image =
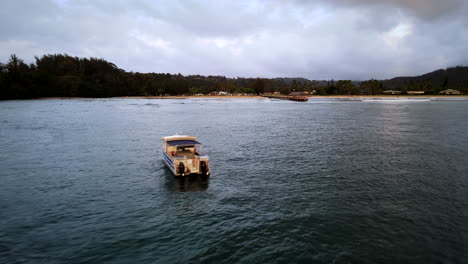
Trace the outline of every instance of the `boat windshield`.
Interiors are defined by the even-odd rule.
[[[177,151],[183,151],[188,150],[190,151],[195,149],[195,146],[194,145],[190,146],[191,145],[187,146],[177,146]]]
[[[196,155],[200,155],[201,151],[201,145],[197,144],[195,145],[183,145],[177,146],[176,151],[177,151],[176,155],[179,155],[184,156],[192,154]]]

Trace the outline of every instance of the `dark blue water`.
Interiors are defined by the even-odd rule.
[[[121,99],[91,100],[41,100],[0,102],[0,263],[7,263],[285,263],[468,263],[468,100],[313,100],[303,103],[265,99],[197,99],[175,100]],[[177,133],[198,136],[211,160],[212,174],[209,178],[194,177],[178,181],[165,169],[161,156],[161,137]]]

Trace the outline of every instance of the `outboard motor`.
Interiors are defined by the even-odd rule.
[[[178,167],[178,172],[181,176],[185,176],[185,167],[183,162],[179,162]]]
[[[208,170],[207,166],[206,161],[200,161],[200,169],[202,173],[202,174],[206,174]]]

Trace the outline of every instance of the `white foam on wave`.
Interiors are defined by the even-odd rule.
[[[366,99],[361,99],[362,102],[373,102],[394,103],[413,102],[428,102],[432,100],[429,98],[422,98],[418,99],[410,98],[391,98],[393,99],[387,98],[383,99],[379,98],[364,98]]]

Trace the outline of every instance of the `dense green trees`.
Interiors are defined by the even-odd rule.
[[[351,80],[340,80],[336,83],[336,87],[338,91],[338,94],[341,94],[350,95],[355,93],[354,89],[355,87]]]
[[[0,99],[17,98],[25,98],[33,92],[33,84],[31,79],[32,75],[33,69],[25,63],[15,55],[12,55],[9,60],[6,64],[0,64],[0,86],[1,90],[0,95]]]
[[[34,64],[28,65],[16,56],[12,55],[7,63],[0,63],[0,99],[14,99],[44,97],[102,97],[125,96],[148,96],[205,94],[215,91],[225,91],[231,93],[257,94],[263,92],[265,88],[264,79],[241,78],[232,79],[221,76],[204,76],[196,75],[184,76],[180,74],[173,75],[166,73],[144,73],[125,72],[112,63],[96,58],[82,58],[74,57],[64,54],[51,54],[36,58]]]
[[[383,83],[373,79],[370,80],[361,82],[360,85],[360,93],[366,95],[377,95],[382,93],[383,91]]]
[[[119,68],[114,64],[98,58],[82,58],[74,57],[64,54],[50,54],[35,58],[35,62],[29,65],[13,54],[6,63],[0,62],[0,99],[16,99],[42,97],[103,97],[126,96],[151,96],[207,94],[213,91],[223,91],[235,94],[255,94],[278,91],[283,94],[288,94],[293,91],[301,91],[314,92],[318,94],[342,94],[346,95],[359,94],[381,94],[385,89],[416,90],[423,90],[429,93],[435,93],[446,88],[455,88],[468,93],[468,67],[457,67],[438,71],[417,77],[396,78],[385,81],[370,80],[361,82],[355,82],[348,80],[332,81],[312,81],[302,78],[227,78],[223,76],[208,76],[194,75],[184,76],[180,74],[127,72]]]

